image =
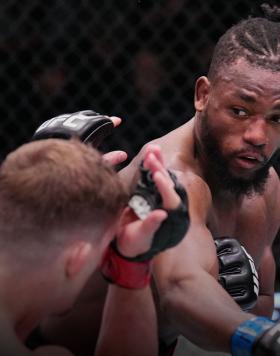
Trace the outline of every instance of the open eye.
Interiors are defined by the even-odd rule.
[[[240,117],[244,117],[248,115],[247,111],[245,109],[237,107],[233,107],[232,109],[232,113],[233,112],[235,116]]]
[[[273,122],[273,123],[280,124],[280,113],[276,114],[272,114],[269,116],[269,120]]]

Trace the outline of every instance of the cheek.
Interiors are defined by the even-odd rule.
[[[224,142],[226,140],[230,133],[229,128],[226,122],[222,116],[217,113],[216,114],[214,109],[210,110],[210,108],[207,112],[207,122],[204,128],[205,131],[209,133],[210,137],[212,137],[220,147]]]
[[[218,144],[221,150],[224,154],[232,152],[232,151],[240,148],[242,144],[243,130],[241,125],[235,120],[227,115],[227,114],[220,110],[220,112],[214,108],[211,114],[209,111],[209,117],[211,118],[209,121],[209,130],[211,131],[211,135],[215,137]]]
[[[271,150],[275,150],[275,151],[280,149],[280,129],[278,129],[278,132],[275,132],[275,130],[272,130],[269,141],[268,146],[269,146]]]
[[[224,138],[223,145],[224,149],[227,153],[231,153],[235,151],[240,149],[241,147],[241,141],[240,136],[229,133],[231,134],[227,134]]]

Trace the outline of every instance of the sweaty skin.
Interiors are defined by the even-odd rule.
[[[236,328],[244,321],[251,318],[253,313],[270,316],[272,312],[275,274],[275,265],[271,250],[272,243],[280,227],[280,181],[274,169],[270,167],[269,176],[262,194],[242,195],[237,197],[232,193],[219,188],[222,177],[212,176],[202,138],[202,125],[207,115],[209,128],[218,141],[220,154],[228,161],[228,169],[233,176],[247,180],[252,179],[256,171],[261,168],[263,158],[271,158],[280,145],[280,73],[251,66],[244,59],[240,59],[219,74],[214,83],[204,77],[197,79],[195,94],[196,116],[182,126],[153,142],[161,147],[165,165],[169,169],[175,171],[188,193],[191,224],[185,239],[178,246],[160,254],[154,261],[154,276],[160,303],[160,334],[167,342],[172,342],[175,330],[199,346],[209,350],[230,351],[230,338]],[[250,313],[243,312],[217,281],[218,271],[218,263],[213,238],[223,236],[234,237],[240,241],[253,258],[260,277],[260,295],[256,308]],[[96,299],[92,298],[94,291],[85,288],[83,296],[91,300],[91,307],[100,310],[106,289],[104,282],[100,280],[100,290],[95,289]],[[135,173],[145,150],[145,145],[129,166],[120,173],[127,183],[133,185]],[[57,320],[55,324],[45,323],[45,333],[51,338],[57,338],[64,322]],[[80,325],[74,315],[73,321],[78,329],[88,330],[92,325]]]

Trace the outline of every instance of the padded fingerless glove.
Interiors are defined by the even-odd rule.
[[[221,238],[215,239],[215,243],[219,262],[219,282],[223,287],[240,306],[244,310],[248,310],[253,308],[257,301],[259,293],[259,284],[258,275],[252,258],[241,244],[235,238],[223,237]]]
[[[143,261],[148,260],[160,252],[177,245],[184,237],[189,227],[190,221],[188,210],[188,202],[187,193],[183,186],[179,182],[175,174],[169,171],[169,174],[174,183],[174,188],[181,200],[177,209],[171,210],[166,210],[168,213],[168,217],[164,220],[159,228],[154,235],[151,248],[147,252],[129,259],[135,261]],[[164,209],[162,205],[162,200],[160,195],[152,178],[150,171],[144,168],[142,163],[140,169],[141,176],[133,193],[129,202],[129,205],[139,217],[143,219],[151,211],[155,209]]]
[[[146,252],[135,257],[127,257],[122,255],[118,250],[116,240],[111,243],[102,261],[101,271],[104,277],[110,282],[126,288],[142,288],[149,283],[151,275],[151,261],[154,256],[165,249],[175,246],[183,239],[189,227],[190,221],[188,211],[187,193],[181,184],[177,180],[176,176],[170,172],[169,173],[175,185],[175,189],[181,200],[179,207],[174,210],[168,210],[168,216],[161,225],[154,235],[151,248]],[[162,199],[152,179],[150,172],[141,165],[140,170],[141,175],[136,187],[129,202],[130,206],[140,218],[144,219],[151,211],[158,208],[162,209]]]
[[[51,138],[56,138],[69,139],[73,137],[78,137],[83,143],[89,143],[95,147],[98,147],[101,142],[110,134],[112,133],[114,126],[108,116],[101,115],[91,110],[86,110],[73,113],[65,114],[57,116],[43,123],[35,132],[31,140],[35,140]]]

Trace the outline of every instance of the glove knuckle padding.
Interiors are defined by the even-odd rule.
[[[242,309],[247,310],[253,308],[257,301],[259,289],[258,275],[252,258],[245,249],[236,239],[225,237],[227,238],[220,238],[215,240],[215,242],[219,264],[219,276],[218,280],[223,287],[241,307]]]
[[[69,139],[72,137],[78,137],[82,142],[89,143],[96,147],[102,142],[105,137],[112,133],[114,126],[111,120],[107,116],[101,115],[91,110],[86,110],[69,114],[65,114],[57,116],[43,123],[35,132],[32,139],[35,140],[51,138],[56,138]]]
[[[176,245],[183,239],[188,229],[190,221],[188,211],[188,201],[187,194],[183,186],[178,181],[174,173],[169,172],[170,176],[174,183],[174,188],[180,198],[181,202],[177,209],[171,210],[167,210],[168,216],[162,223],[159,229],[155,232],[151,247],[146,253],[136,256],[133,260],[141,261],[150,259],[159,252]],[[150,172],[141,165],[140,168],[141,176],[133,193],[129,203],[131,207],[140,218],[145,218],[149,212],[155,209],[163,209],[161,197],[152,179]]]

